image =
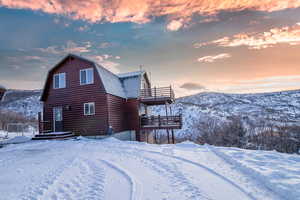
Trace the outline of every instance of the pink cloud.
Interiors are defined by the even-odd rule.
[[[44,53],[55,54],[61,54],[76,53],[78,54],[82,53],[86,53],[91,51],[90,48],[92,47],[91,42],[85,42],[82,44],[77,44],[76,42],[69,40],[65,45],[58,47],[60,46],[50,46],[46,48],[37,48],[37,50]]]
[[[209,63],[215,62],[217,60],[229,58],[231,57],[231,55],[227,53],[221,53],[223,54],[214,55],[206,56],[198,58],[198,62]]]
[[[182,20],[173,20],[167,25],[167,29],[170,31],[178,31],[183,25],[184,24],[180,21]]]
[[[197,14],[211,16],[223,10],[238,11],[248,9],[271,12],[291,8],[296,8],[300,6],[300,0],[269,0],[265,1],[251,0],[234,0],[236,1],[228,0],[170,0],[166,1],[150,0],[113,0],[109,1],[103,0],[86,0],[82,1],[72,0],[20,0],[0,0],[0,6],[11,8],[37,10],[52,14],[64,15],[73,19],[78,20],[76,19],[86,20],[92,23],[106,21],[114,23],[117,22],[123,22],[146,23],[150,21],[152,17],[167,16],[170,21],[180,19],[188,22],[193,14]],[[174,30],[179,28],[179,23],[174,23],[169,27]]]
[[[198,43],[194,44],[194,48],[199,48],[203,46],[212,45],[212,44],[225,47],[232,47],[245,46],[251,49],[262,49],[272,47],[277,44],[300,45],[300,23],[298,23],[290,27],[274,28],[268,31],[260,33],[243,33],[235,35],[231,37],[224,37],[210,42]]]

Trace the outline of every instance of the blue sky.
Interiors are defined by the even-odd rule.
[[[111,1],[105,3],[101,0],[93,1],[87,0],[83,6],[80,1],[68,0],[61,1],[55,0],[51,2],[46,0],[39,1],[9,0],[2,0],[0,4],[0,83],[10,88],[23,89],[35,89],[42,88],[47,71],[68,53],[74,53],[96,61],[116,73],[137,70],[141,67],[150,73],[153,84],[159,86],[174,85],[178,97],[203,91],[213,91],[237,93],[254,92],[265,92],[300,88],[300,58],[299,54],[300,46],[300,2],[295,0],[281,0],[263,1],[259,4],[255,1],[225,1],[213,0],[217,4],[209,4],[213,1],[194,1],[180,0],[176,2],[172,0],[167,4],[159,3],[155,0],[145,1],[132,0],[128,1]]]

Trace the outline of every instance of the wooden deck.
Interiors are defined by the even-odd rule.
[[[147,130],[152,129],[150,130],[159,129],[181,129],[182,127],[182,117],[181,115],[175,116],[162,116],[158,115],[160,116],[153,116],[141,117],[140,122],[141,120],[141,129],[143,130]]]
[[[169,87],[158,87],[160,88],[153,87],[155,88],[142,89],[140,92],[140,99],[141,103],[143,103],[147,105],[162,105],[167,103],[170,104],[174,102],[175,101],[175,97],[174,92],[171,86]]]

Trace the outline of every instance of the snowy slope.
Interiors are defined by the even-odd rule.
[[[41,90],[8,90],[5,94],[5,96],[2,102],[0,102],[0,110],[6,111],[10,111],[18,113],[23,115],[28,118],[37,118],[37,113],[41,111],[42,109],[42,103],[39,101],[41,93]]]
[[[172,105],[172,109],[174,114],[182,113],[184,118],[183,123],[183,129],[177,132],[178,135],[193,134],[193,129],[194,123],[200,120],[204,121],[210,118],[216,119],[220,121],[224,121],[229,119],[233,116],[239,116],[244,121],[246,125],[258,127],[260,126],[262,122],[281,124],[285,123],[294,124],[299,124],[300,114],[300,90],[295,90],[293,91],[278,92],[272,93],[250,94],[228,94],[208,92],[180,98],[177,99],[175,104]],[[7,110],[17,112],[31,118],[36,118],[38,112],[42,110],[42,105],[39,101],[41,90],[27,91],[12,90],[7,93],[3,103],[0,103],[0,110]],[[165,115],[165,111],[164,106],[158,106],[156,107],[152,107],[152,114],[158,114]]]
[[[282,154],[274,152],[250,151],[231,148],[218,148],[210,146],[201,146],[188,142],[175,145],[155,145],[133,142],[122,142],[115,139],[97,140],[79,139],[81,140],[29,142],[24,144],[12,145],[0,149],[0,169],[1,173],[0,180],[0,199],[6,200],[23,199],[105,199],[109,200],[113,199],[154,200],[166,199],[179,200],[199,200],[204,199],[217,200],[232,199],[243,200],[252,199],[276,200],[282,199],[291,200],[300,198],[299,186],[300,182],[300,156]]]
[[[271,93],[249,94],[232,94],[214,93],[210,92],[179,98],[177,99],[175,104],[172,105],[173,114],[183,113],[183,130],[177,131],[177,135],[193,134],[194,122],[203,121],[210,119],[215,119],[218,121],[225,121],[230,119],[234,116],[240,117],[246,126],[250,127],[251,126],[256,128],[264,125],[264,123],[281,125],[284,124],[300,124],[300,90],[296,90],[292,91],[278,92]],[[158,114],[165,115],[165,106],[159,106],[152,109],[152,114]]]

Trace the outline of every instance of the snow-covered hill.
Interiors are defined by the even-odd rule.
[[[293,91],[288,91],[271,93],[249,94],[228,94],[208,92],[180,98],[177,99],[175,104],[172,105],[172,110],[173,114],[183,113],[183,129],[178,131],[177,130],[177,135],[193,134],[194,126],[197,121],[205,121],[209,119],[215,119],[218,121],[225,121],[235,116],[237,116],[242,119],[246,126],[253,126],[257,127],[262,126],[266,123],[277,124],[300,124],[300,90],[295,90]],[[38,112],[42,110],[42,105],[39,100],[41,92],[40,90],[28,91],[11,90],[6,93],[4,102],[0,103],[0,110],[7,110],[20,113],[30,118],[36,118]],[[158,106],[156,107],[152,107],[152,114],[158,114],[165,115],[165,106]]]
[[[275,124],[279,125],[286,124],[300,124],[300,90],[296,90],[292,91],[276,92],[271,93],[249,94],[228,94],[207,92],[180,98],[177,99],[176,103],[171,106],[172,108],[173,114],[177,114],[182,113],[184,121],[183,130],[177,131],[178,135],[190,134],[195,124],[200,121],[204,121],[210,119],[214,119],[217,121],[224,121],[229,120],[234,117],[239,117],[244,122],[245,126],[257,127],[265,125],[265,123],[270,124]],[[152,113],[164,115],[165,113],[165,106],[159,106],[152,109]]]
[[[92,140],[80,138],[79,140],[31,142],[17,145],[10,145],[0,149],[0,169],[1,173],[0,180],[0,200],[39,199],[47,200],[54,199],[97,199],[110,200],[114,199],[131,200],[165,200],[169,199],[176,200],[222,200],[226,199],[251,200],[259,199],[270,200],[293,200],[300,199],[300,193],[299,189],[300,183],[300,156],[284,154],[271,151],[254,151],[205,145],[201,146],[189,142],[172,145],[156,145],[134,142],[122,142],[115,139],[97,140]]]
[[[0,110],[6,111],[10,111],[18,113],[23,115],[28,118],[33,118],[33,119],[37,118],[37,113],[41,111],[42,109],[42,104],[39,100],[41,94],[41,90],[8,90],[5,94],[4,98],[2,102],[0,102]]]

